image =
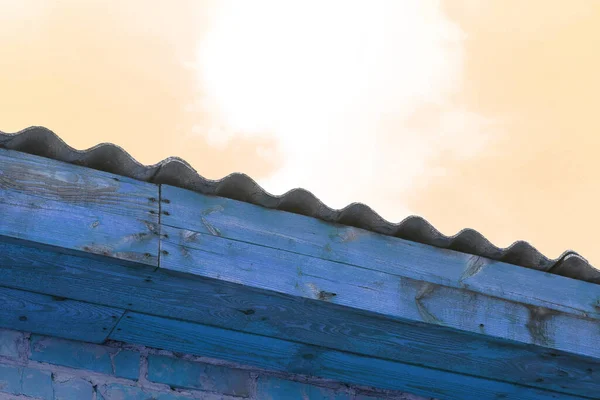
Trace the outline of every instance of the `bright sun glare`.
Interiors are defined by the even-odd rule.
[[[462,64],[461,31],[445,19],[436,2],[412,1],[264,1],[221,1],[208,33],[201,42],[199,57],[203,94],[212,115],[218,115],[221,123],[202,131],[213,144],[225,143],[237,135],[270,135],[277,139],[285,160],[282,170],[264,184],[268,190],[280,193],[300,184],[318,193],[325,193],[319,182],[344,174],[373,180],[371,168],[377,163],[388,162],[391,169],[404,168],[406,180],[419,171],[423,163],[413,149],[428,147],[429,138],[408,136],[404,139],[414,144],[411,152],[396,148],[403,161],[377,147],[377,136],[403,136],[398,127],[386,125],[386,117],[393,114],[395,119],[406,117],[423,104],[444,104],[446,95],[459,85]],[[357,194],[350,187],[324,200],[335,206],[343,206],[351,198],[357,200]],[[344,158],[344,154],[363,154],[359,164]],[[332,149],[338,153],[335,164],[331,162]],[[359,196],[358,200],[370,201]]]

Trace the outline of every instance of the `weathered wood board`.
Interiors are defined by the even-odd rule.
[[[307,345],[198,324],[142,314],[127,312],[110,336],[113,340],[138,343],[157,348],[228,360],[272,370],[276,370],[334,379],[339,381],[382,388],[408,391],[416,394],[444,399],[481,400],[506,398],[510,399],[531,400],[554,399],[573,400],[582,398],[561,393],[551,392],[494,380],[490,380],[414,365],[410,365]]]
[[[322,302],[260,290],[220,280],[203,278],[150,267],[127,267],[104,260],[92,260],[13,243],[0,243],[0,282],[6,286],[58,296],[66,294],[73,299],[235,330],[379,358],[449,370],[460,373],[582,395],[600,392],[600,363],[596,360],[567,353],[509,341],[495,340],[480,334],[472,334],[425,323],[412,323],[384,318],[333,304],[324,307]]]
[[[0,327],[65,338],[96,343],[102,343],[107,337],[123,314],[123,310],[69,299],[63,297],[53,296],[2,287],[0,287]]]
[[[195,193],[165,185],[161,186],[0,148],[0,326],[91,342],[102,342],[112,330],[111,338],[236,361],[271,369],[310,374],[349,382],[404,390],[440,398],[497,398],[546,399],[595,398],[600,389],[600,286],[588,283],[349,227],[331,224],[301,215],[266,209],[242,202]]]
[[[159,244],[158,231],[159,213],[159,186],[102,172],[0,148],[0,235],[70,249],[157,266]]]
[[[438,325],[500,339],[516,341],[564,351],[579,355],[600,358],[600,338],[599,321],[465,290],[399,276],[275,249],[162,225],[162,233],[165,238],[162,242],[161,268],[217,279],[261,289],[309,299],[321,300],[324,308],[330,303],[377,314],[389,318]]]
[[[243,202],[215,196],[209,196],[166,185],[161,185],[162,212],[161,221],[163,225],[259,245],[417,280],[460,289],[466,289],[478,293],[600,320],[600,286],[555,275],[449,250],[442,249],[393,237],[382,235],[352,227],[333,224],[296,214],[268,209]]]

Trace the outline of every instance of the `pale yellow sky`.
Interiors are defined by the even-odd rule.
[[[151,164],[174,154],[187,160],[205,177],[217,179],[231,172],[245,172],[276,195],[297,186],[308,189],[336,209],[356,200],[367,203],[388,220],[399,221],[410,214],[422,215],[446,235],[467,227],[475,228],[501,247],[523,238],[552,258],[570,247],[600,266],[600,250],[594,244],[594,230],[600,221],[595,205],[599,192],[598,171],[600,83],[600,2],[593,0],[553,0],[340,1],[210,0],[196,1],[0,0],[0,130],[11,133],[32,125],[45,125],[79,150],[105,141],[119,144],[143,163]]]

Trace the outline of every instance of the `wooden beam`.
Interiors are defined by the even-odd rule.
[[[0,287],[0,327],[65,338],[96,343],[102,343],[107,337],[123,314],[123,310],[105,306],[77,301],[62,297],[46,295],[8,288]]]
[[[513,341],[600,359],[600,336],[598,320],[482,294],[466,290],[339,263],[187,230],[162,226],[162,234],[166,235],[161,245],[162,251],[161,268],[222,280],[242,285],[308,299],[319,300],[326,309],[331,303],[396,320],[443,326],[466,332],[485,335],[490,338]]]
[[[383,235],[352,227],[334,224],[292,213],[268,209],[247,203],[225,198],[205,195],[163,184],[161,188],[162,208],[162,225],[249,243],[407,278],[460,289],[522,303],[600,320],[600,286],[492,260]]]
[[[51,248],[30,247],[13,240],[9,242],[0,242],[0,283],[5,286],[58,296],[67,295],[73,299],[160,316],[184,320],[346,352],[476,376],[583,396],[600,392],[600,364],[596,360],[567,353],[509,341],[491,340],[487,336],[458,331],[440,326],[389,319],[334,304],[323,306],[323,302],[261,290],[220,280],[204,278],[146,266],[114,264],[114,259],[96,259],[53,252]]]
[[[2,218],[0,225],[0,235],[46,244],[68,249],[103,255],[150,265],[157,266],[159,243],[158,233],[159,211],[159,186],[107,173],[0,148],[0,214]]]
[[[483,379],[476,377],[368,357],[256,335],[159,317],[127,312],[111,335],[111,339],[120,341],[138,343],[157,348],[228,360],[272,370],[284,371],[332,379],[340,381],[388,389],[408,391],[419,395],[447,399],[480,400],[494,399],[547,400],[553,399],[574,400],[583,398],[526,387],[504,382]]]

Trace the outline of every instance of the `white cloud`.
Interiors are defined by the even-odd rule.
[[[213,126],[198,126],[197,132],[206,136],[216,146],[235,139],[236,135],[270,135],[277,138],[285,163],[271,178],[259,182],[271,193],[280,194],[294,187],[303,187],[313,192],[331,207],[340,208],[353,201],[366,202],[385,217],[398,220],[410,213],[397,199],[416,182],[441,172],[428,169],[428,163],[442,151],[468,157],[485,145],[485,136],[480,133],[487,122],[482,118],[450,104],[448,97],[460,88],[463,68],[463,32],[442,13],[439,2],[422,0],[388,1],[232,1],[218,4],[208,35],[201,42],[198,61],[202,88],[204,92],[203,109],[211,114],[218,123]],[[409,127],[405,122],[423,106],[434,107],[433,122]]]

